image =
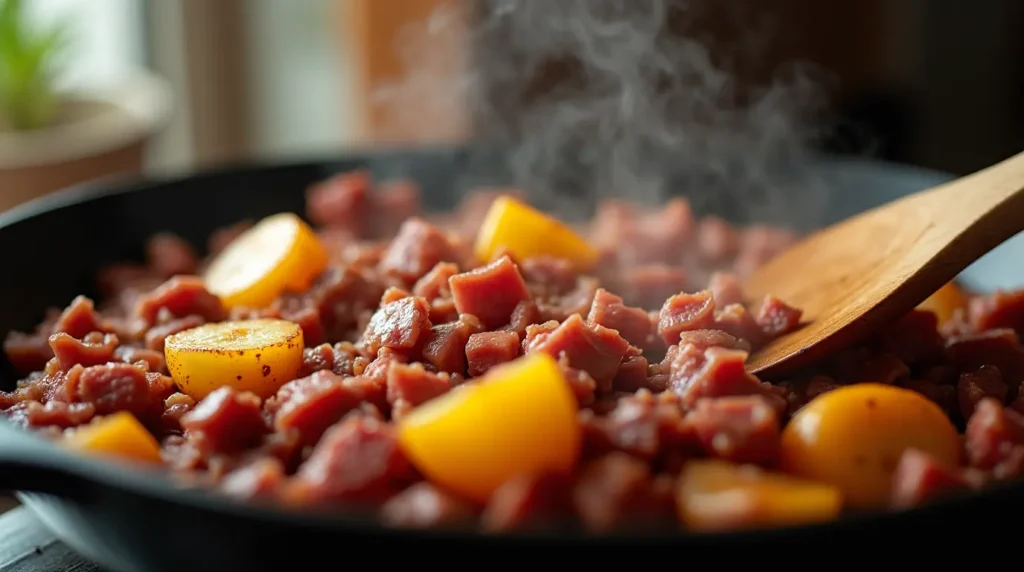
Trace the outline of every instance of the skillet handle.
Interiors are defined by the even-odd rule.
[[[17,491],[45,493],[65,497],[75,496],[82,492],[84,488],[80,478],[76,477],[71,467],[72,459],[41,438],[30,434],[11,425],[7,422],[0,420],[0,492],[12,493]]]

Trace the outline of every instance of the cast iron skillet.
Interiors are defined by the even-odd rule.
[[[703,555],[717,559],[743,558],[759,547],[779,555],[820,545],[850,550],[849,555],[891,539],[931,551],[942,538],[983,531],[991,516],[1012,515],[1024,505],[1024,487],[1011,487],[902,514],[847,519],[827,526],[714,536],[693,535],[651,536],[625,534],[598,538],[523,536],[486,537],[454,532],[413,532],[382,529],[360,515],[321,515],[281,511],[271,507],[232,503],[217,496],[173,487],[163,476],[69,455],[43,440],[0,422],[0,490],[13,490],[68,545],[115,571],[314,569],[343,566],[359,554],[380,565],[412,558],[425,562],[428,554],[466,561],[468,548],[485,549],[509,563],[536,547],[574,548],[574,561],[581,562],[598,547],[671,546],[688,560]],[[367,153],[324,161],[273,166],[247,166],[157,182],[84,185],[0,216],[0,251],[5,256],[0,291],[0,332],[33,327],[47,306],[67,304],[76,294],[92,291],[92,272],[107,262],[140,257],[145,238],[160,230],[174,230],[200,246],[212,230],[244,218],[255,218],[284,210],[303,212],[305,187],[337,171],[366,167],[379,177],[407,176],[422,183],[428,208],[452,207],[469,168],[475,169],[474,185],[488,182],[480,177],[481,158],[466,151],[440,149]],[[818,168],[832,191],[818,223],[827,223],[949,178],[941,174],[887,164],[823,158]],[[991,272],[1009,257],[1007,244],[979,271],[973,268],[964,277],[977,285],[998,284],[1007,277]],[[0,385],[10,389],[15,379],[5,362]],[[493,184],[504,182],[500,169],[482,169],[494,173]],[[788,223],[804,228],[810,221],[793,219]],[[730,217],[728,202],[719,214]]]

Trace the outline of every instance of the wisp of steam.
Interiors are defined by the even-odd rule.
[[[394,121],[458,104],[472,113],[472,144],[503,144],[508,150],[506,166],[516,184],[531,200],[570,218],[577,218],[600,197],[615,196],[653,205],[671,195],[686,194],[696,211],[725,208],[740,219],[793,220],[791,210],[798,209],[804,219],[813,219],[823,197],[811,145],[819,133],[824,91],[809,72],[791,65],[771,82],[742,92],[729,69],[715,60],[711,47],[693,35],[667,29],[702,9],[700,0],[477,0],[468,15],[465,2],[443,6],[429,19],[403,35],[401,48],[408,72],[380,89],[377,102],[393,110]],[[538,88],[536,79],[553,65],[573,70],[560,81]],[[439,48],[470,54],[455,74],[442,66],[452,58],[438,58]],[[430,140],[431,133],[417,133],[419,139]]]

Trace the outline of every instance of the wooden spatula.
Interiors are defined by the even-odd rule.
[[[906,313],[988,251],[1024,229],[1024,152],[993,166],[944,185],[910,195],[817,232],[788,249],[755,272],[744,284],[744,294],[754,301],[769,293],[803,310],[805,326],[753,353],[747,364],[750,372],[776,373],[806,364],[867,335]]]

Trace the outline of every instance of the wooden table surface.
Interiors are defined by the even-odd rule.
[[[79,556],[58,540],[25,508],[19,507],[0,515],[0,572],[104,572],[101,568]]]

